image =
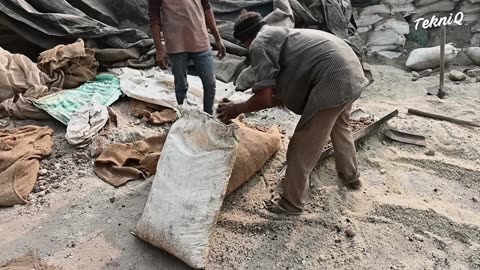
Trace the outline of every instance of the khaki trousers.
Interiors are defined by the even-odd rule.
[[[288,202],[290,207],[302,209],[309,189],[309,177],[312,171],[318,162],[324,146],[330,137],[334,148],[334,152],[336,167],[339,176],[345,184],[357,181],[360,176],[357,170],[356,150],[351,130],[349,126],[349,119],[353,101],[341,106],[322,110],[318,112],[302,127],[294,133],[290,141],[287,152],[287,167],[284,185],[284,190],[281,196],[283,200]]]

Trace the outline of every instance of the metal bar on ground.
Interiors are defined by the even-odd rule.
[[[446,121],[457,124],[463,125],[476,127],[480,127],[480,124],[475,123],[471,121],[468,121],[455,118],[447,116],[435,114],[418,110],[414,109],[408,109],[408,113],[415,115],[433,119],[438,120]]]

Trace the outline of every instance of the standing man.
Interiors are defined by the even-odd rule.
[[[260,14],[248,12],[241,15],[234,27],[234,36],[249,48],[252,67],[256,75],[256,82],[252,88],[254,95],[247,101],[240,103],[234,103],[226,100],[218,106],[219,119],[226,123],[240,114],[277,106],[284,106],[301,116],[288,147],[287,156],[287,168],[284,184],[284,189],[279,200],[265,201],[265,208],[271,212],[297,215],[302,212],[309,186],[309,176],[319,160],[324,146],[330,137],[334,148],[336,167],[339,176],[347,187],[355,190],[360,189],[362,185],[357,167],[355,145],[349,125],[349,118],[352,104],[360,95],[369,82],[364,75],[361,64],[352,49],[341,39],[331,34],[317,30],[284,28],[264,25]]]
[[[205,112],[212,114],[215,96],[216,86],[215,71],[207,28],[208,28],[215,39],[216,47],[218,51],[217,57],[221,59],[225,56],[226,51],[217,28],[213,12],[209,0],[149,0],[149,14],[151,29],[157,53],[156,58],[157,62],[161,69],[165,70],[169,61],[172,67],[172,72],[175,79],[175,90],[177,102],[181,106],[183,103],[188,89],[187,72],[189,60],[192,60],[203,83],[204,93],[203,107]],[[162,37],[161,32],[165,40],[165,48],[162,42]]]

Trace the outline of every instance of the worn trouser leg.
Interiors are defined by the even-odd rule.
[[[349,124],[350,114],[352,106],[351,103],[340,115],[334,125],[331,134],[331,138],[334,149],[334,153],[337,172],[344,184],[352,183],[358,180],[360,176],[360,174],[357,169],[356,150],[351,130]]]
[[[187,94],[188,88],[187,72],[188,68],[188,63],[190,58],[189,53],[178,53],[174,54],[168,54],[169,61],[172,67],[172,72],[174,76],[175,90],[176,97],[178,105],[182,105],[184,101]]]
[[[284,183],[284,190],[281,196],[283,200],[287,202],[289,207],[293,207],[297,209],[302,209],[304,201],[307,196],[309,185],[309,177],[312,171],[318,162],[324,146],[327,142],[331,133],[339,119],[347,109],[351,107],[351,103],[337,107],[323,110],[318,112],[306,123],[300,129],[296,130],[289,144],[287,152],[287,168]]]
[[[212,56],[211,50],[206,51],[198,53],[192,53],[191,57],[194,63],[198,74],[202,81],[204,91],[203,104],[204,111],[210,114],[213,114],[213,110],[216,90],[216,85],[215,68]]]

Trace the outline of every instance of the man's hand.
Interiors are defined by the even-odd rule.
[[[156,57],[157,64],[159,65],[160,69],[164,70],[168,69],[168,60],[167,55],[166,55],[164,50],[157,50]]]
[[[221,103],[218,106],[217,111],[219,120],[226,124],[227,124],[231,123],[231,119],[237,118],[239,114],[240,116],[239,104],[236,104],[227,99],[223,99]]]
[[[217,56],[217,57],[219,60],[223,59],[226,55],[226,49],[221,39],[220,39],[216,41],[216,47],[218,51]]]

